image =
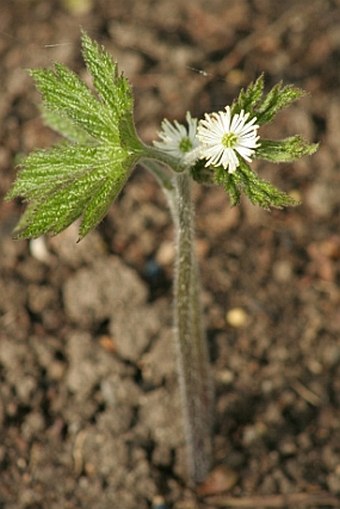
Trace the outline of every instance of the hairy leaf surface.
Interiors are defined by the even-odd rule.
[[[101,220],[124,185],[133,167],[140,157],[142,146],[135,132],[132,113],[133,103],[131,90],[127,80],[118,73],[117,65],[106,51],[82,32],[82,52],[88,70],[92,77],[94,90],[90,89],[76,74],[61,64],[55,64],[54,69],[38,69],[30,72],[43,99],[43,116],[48,125],[64,136],[66,140],[48,150],[37,150],[28,155],[24,160],[16,181],[7,196],[8,199],[20,196],[30,203],[15,230],[16,238],[36,237],[45,234],[57,234],[81,216],[80,237],[85,236]]]

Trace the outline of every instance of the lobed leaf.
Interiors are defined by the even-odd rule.
[[[133,105],[131,92],[127,79],[118,75],[117,66],[105,50],[83,33],[82,38],[83,55],[88,69],[92,75],[96,95],[72,71],[60,64],[55,64],[54,70],[42,69],[35,70],[31,73],[43,98],[43,115],[48,124],[64,136],[68,141],[59,144],[48,150],[38,150],[33,152],[24,160],[16,181],[8,194],[7,199],[21,196],[30,202],[14,233],[17,238],[37,237],[43,234],[57,234],[82,215],[80,237],[84,236],[101,220],[129,177],[132,168],[141,157],[142,147],[134,128],[132,112]]]
[[[260,105],[256,109],[257,124],[261,125],[270,122],[278,112],[287,107],[292,103],[301,98],[305,93],[304,91],[292,85],[283,86],[282,82],[280,82],[269,91]]]
[[[125,111],[131,111],[133,104],[131,89],[127,80],[123,75],[118,75],[117,65],[103,47],[99,46],[96,42],[91,40],[85,32],[82,32],[82,52],[87,68],[91,74],[96,91],[105,105],[110,109],[117,119],[120,118]]]
[[[283,162],[291,162],[307,155],[311,155],[316,152],[319,144],[313,144],[307,143],[304,139],[297,135],[281,140],[275,141],[271,140],[261,139],[261,145],[256,150],[256,158],[278,163]]]
[[[128,178],[129,174],[123,164],[116,163],[115,171],[112,173],[112,157],[105,159],[97,159],[97,165],[93,164],[84,170],[77,171],[73,179],[66,173],[63,178],[54,181],[53,185],[44,185],[35,192],[33,201],[27,208],[14,232],[15,238],[37,237],[43,234],[57,234],[68,226],[75,220],[81,216],[83,217],[80,233],[80,237],[86,235],[102,218],[112,202],[119,193]]]
[[[96,193],[94,193],[83,212],[81,225],[79,230],[80,238],[83,238],[89,231],[93,229],[96,225],[106,214],[111,204],[120,192],[124,185],[129,175],[125,171],[124,167],[121,167],[121,171],[116,173],[106,180]]]
[[[264,94],[264,77],[262,73],[260,76],[245,89],[242,89],[238,97],[232,104],[232,114],[239,113],[242,109],[249,113],[251,117],[257,116],[257,124],[262,125],[271,121],[277,113],[288,106],[293,102],[301,98],[305,93],[304,91],[292,85],[283,86],[282,82],[277,84],[266,94]]]
[[[295,206],[300,203],[287,193],[281,191],[266,180],[260,178],[256,173],[252,171],[248,164],[244,160],[240,160],[240,165],[234,173],[230,174],[222,167],[214,168],[215,172],[215,183],[222,186],[229,196],[232,206],[239,204],[241,193],[244,193],[252,203],[266,209],[275,208],[280,208],[288,206]]]
[[[241,160],[240,165],[235,173],[231,175],[237,187],[243,190],[243,191],[254,205],[258,205],[266,209],[270,209],[271,207],[280,208],[287,206],[295,206],[299,204],[299,202],[286,193],[281,191],[266,180],[262,179],[254,172],[251,169],[245,161]]]
[[[223,167],[216,168],[215,179],[217,185],[221,185],[229,196],[232,207],[233,206],[237,205],[240,201],[241,192],[239,187],[236,183],[232,175],[227,172]]]
[[[69,118],[72,123],[86,131],[91,136],[99,140],[106,141],[114,141],[118,139],[118,130],[108,109],[103,104],[98,101],[89,89],[78,77],[78,76],[61,64],[55,64],[55,70],[45,69],[37,69],[30,72],[31,76],[33,77],[37,87],[43,96],[44,108],[51,111],[58,112],[60,116]]]
[[[42,116],[45,124],[58,133],[63,136],[69,141],[74,143],[85,144],[91,144],[95,143],[95,138],[84,130],[83,128],[76,124],[64,113],[60,111],[55,111],[49,110],[43,107],[42,110]]]
[[[33,152],[24,160],[22,170],[20,171],[16,181],[7,196],[9,198],[13,198],[17,196],[23,196],[27,199],[40,199],[44,194],[48,194],[56,187],[58,187],[65,182],[76,180],[82,174],[92,168],[95,160],[96,156],[101,160],[98,147],[94,147],[60,144],[49,150],[38,150]]]
[[[231,108],[232,114],[239,113],[242,109],[247,112],[254,113],[255,109],[263,94],[264,84],[264,75],[262,74],[245,89],[241,90],[237,99],[233,103]]]

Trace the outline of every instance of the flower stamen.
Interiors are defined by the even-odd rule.
[[[179,149],[180,149],[182,153],[186,153],[193,149],[193,144],[189,137],[183,137],[179,144]]]
[[[230,132],[225,134],[224,134],[221,141],[223,146],[226,148],[234,148],[234,147],[238,140],[238,138],[236,134],[232,132]]]

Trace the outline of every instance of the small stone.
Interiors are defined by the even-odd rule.
[[[226,369],[225,369],[218,371],[216,374],[216,381],[221,383],[224,385],[228,385],[232,383],[235,377],[234,373],[230,370]]]
[[[166,241],[162,242],[157,251],[156,256],[156,260],[160,266],[164,267],[165,266],[170,265],[173,263],[175,255],[175,249],[174,242],[172,241]]]
[[[273,266],[273,275],[275,279],[279,282],[286,282],[290,280],[292,275],[292,266],[290,262],[286,260],[280,260],[276,262],[275,262]]]
[[[247,324],[249,316],[243,308],[236,307],[231,309],[226,313],[226,320],[229,325],[235,328],[239,328],[244,326]]]
[[[39,261],[43,263],[49,263],[51,260],[51,255],[48,250],[46,246],[45,240],[42,236],[38,238],[30,240],[29,245],[31,255]]]
[[[164,497],[157,495],[153,498],[152,505],[152,509],[166,509],[167,507],[165,503]]]
[[[233,488],[238,481],[238,477],[237,473],[233,470],[226,466],[221,465],[212,470],[204,482],[198,487],[197,491],[199,495],[204,496],[213,495],[228,491]]]

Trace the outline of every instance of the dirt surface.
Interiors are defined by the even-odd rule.
[[[144,0],[80,1],[83,12],[76,12],[70,2],[38,0],[2,0],[0,6],[0,195],[1,199],[13,180],[18,157],[36,147],[48,147],[58,138],[40,122],[39,98],[25,69],[63,62],[85,76],[79,45],[80,25],[111,51],[135,88],[137,129],[145,142],[153,140],[162,117],[182,119],[189,108],[195,116],[224,107],[250,80],[265,71],[267,87],[282,79],[311,92],[301,102],[280,115],[270,128],[270,137],[283,137],[297,133],[322,144],[316,155],[290,165],[257,164],[258,173],[301,197],[303,205],[295,209],[267,213],[245,202],[232,210],[222,189],[195,187],[197,214],[197,250],[202,273],[204,307],[216,389],[216,415],[214,435],[215,477],[199,490],[192,490],[185,484],[183,438],[171,332],[173,232],[164,197],[153,179],[139,168],[99,228],[78,245],[76,225],[57,237],[30,242],[13,242],[10,235],[22,209],[21,203],[0,203],[0,509],[182,509],[244,507],[259,509],[268,507],[311,508],[340,507],[340,236],[339,232],[340,98],[340,0],[288,0],[282,3],[266,0]]]

